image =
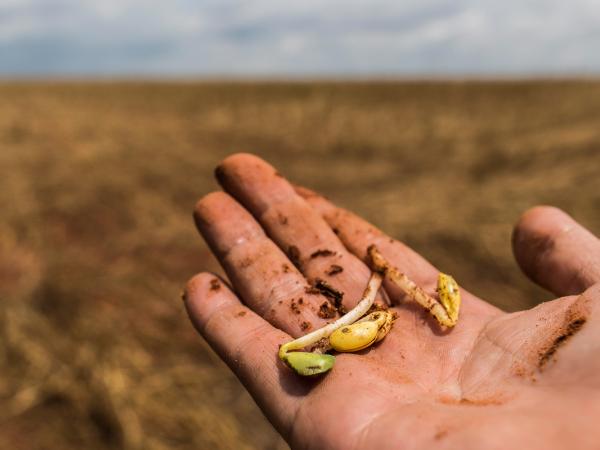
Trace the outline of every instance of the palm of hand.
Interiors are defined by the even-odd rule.
[[[388,343],[359,356],[347,355],[337,356],[336,367],[325,384],[314,387],[302,401],[308,403],[297,421],[295,433],[308,448],[332,447],[337,448],[399,448],[439,448],[505,448],[513,446],[527,448],[552,448],[552,439],[561,438],[553,443],[559,448],[578,441],[578,448],[594,447],[598,443],[593,423],[568,412],[583,410],[592,417],[600,410],[597,375],[599,367],[592,362],[596,349],[588,348],[598,332],[597,318],[591,317],[591,305],[599,300],[600,285],[582,296],[559,299],[532,310],[508,315],[501,313],[491,318],[484,313],[473,317],[472,323],[464,325],[459,337],[439,336],[422,327],[435,326],[431,321],[415,318],[414,325],[402,330],[396,324]],[[561,348],[584,324],[586,333],[567,347]],[[304,380],[295,380],[301,386]]]
[[[504,448],[518,443],[518,447],[539,448],[561,447],[574,440],[580,448],[596,444],[594,423],[565,412],[584,409],[591,418],[600,408],[594,343],[598,328],[595,310],[600,284],[577,296],[565,297],[519,313],[507,314],[463,291],[463,310],[458,325],[450,331],[441,330],[419,306],[410,304],[394,286],[384,284],[387,295],[396,305],[397,320],[390,334],[379,344],[358,354],[338,354],[333,372],[317,380],[303,379],[290,372],[276,359],[277,345],[324,323],[322,307],[327,300],[306,290],[308,281],[321,277],[344,293],[345,305],[351,307],[365,285],[370,270],[354,255],[364,256],[366,247],[375,242],[387,258],[431,293],[437,271],[412,250],[389,238],[356,216],[339,209],[311,192],[300,190],[304,200],[264,162],[247,154],[227,158],[218,173],[221,183],[261,224],[227,194],[212,193],[197,204],[196,219],[201,232],[219,259],[246,307],[212,274],[200,274],[189,282],[185,301],[194,324],[242,380],[275,426],[295,448]],[[600,243],[571,220],[569,233],[555,235],[542,261],[539,257],[540,241],[539,215],[558,214],[564,225],[571,218],[554,210],[537,210],[524,217],[514,246],[520,263],[534,278],[558,293],[580,292],[599,278]],[[585,259],[580,252],[591,250],[594,257]],[[343,268],[342,272],[331,271],[334,266]]]

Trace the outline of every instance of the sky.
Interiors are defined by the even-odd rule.
[[[345,76],[534,75],[581,75],[600,74],[600,0],[287,0],[0,0],[0,76],[157,76],[161,77],[220,76],[244,77]]]

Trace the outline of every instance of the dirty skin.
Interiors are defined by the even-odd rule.
[[[567,321],[567,325],[562,330],[559,335],[555,337],[548,348],[540,351],[537,366],[540,371],[543,371],[544,369],[551,360],[555,360],[556,354],[560,347],[562,346],[584,326],[587,320],[584,316],[573,318]]]
[[[342,267],[338,265],[334,264],[330,266],[330,268],[326,271],[326,275],[331,276],[337,275],[343,271],[343,267]]]
[[[218,291],[221,287],[219,280],[215,278],[210,281],[210,290],[213,291]]]
[[[336,252],[326,249],[319,249],[311,254],[310,256],[311,260],[312,258],[323,257],[333,256],[337,253]]]

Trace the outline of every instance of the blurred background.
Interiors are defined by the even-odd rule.
[[[169,2],[133,0],[0,0],[0,449],[287,449],[235,378],[190,326],[179,295],[186,280],[198,271],[220,270],[194,229],[190,211],[198,197],[218,188],[211,174],[218,161],[231,152],[250,151],[265,157],[293,181],[318,190],[415,248],[473,292],[510,311],[532,306],[552,297],[528,281],[517,269],[510,251],[510,230],[522,210],[539,203],[558,205],[597,234],[600,230],[600,81],[600,4],[592,0],[556,1],[305,1],[176,0]]]

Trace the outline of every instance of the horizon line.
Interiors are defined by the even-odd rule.
[[[116,83],[138,82],[161,83],[259,83],[263,82],[274,83],[354,82],[490,82],[549,81],[600,81],[600,72],[595,73],[522,73],[490,74],[469,73],[459,74],[378,74],[361,75],[347,74],[339,74],[257,75],[239,75],[225,74],[205,75],[201,74],[193,75],[137,74],[110,74],[78,75],[63,74],[57,75],[51,74],[29,75],[4,75],[0,73],[0,83],[38,82],[61,83],[65,82]]]

